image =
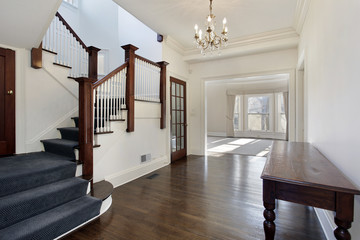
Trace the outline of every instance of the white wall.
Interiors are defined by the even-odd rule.
[[[162,51],[161,43],[157,42],[157,34],[130,14],[124,10],[111,0],[79,0],[78,8],[75,8],[66,3],[62,4],[59,10],[60,13],[69,24],[75,31],[87,46],[94,46],[101,49],[107,49],[109,53],[109,65],[107,71],[108,73],[124,63],[124,51],[121,47],[122,45],[131,44],[139,48],[137,54],[156,62],[161,61]]]
[[[213,84],[207,84],[206,89],[206,102],[207,116],[206,114],[207,120],[207,129],[208,135],[221,136],[226,136],[226,124],[227,118],[226,120],[227,106],[227,97],[226,93],[228,89],[227,85],[223,83],[217,83]]]
[[[94,181],[96,182],[105,179],[111,182],[114,186],[118,186],[150,172],[169,164],[169,149],[166,147],[169,140],[167,129],[160,130],[160,104],[135,101],[135,131],[130,133],[126,132],[127,122],[112,122],[111,127],[114,133],[110,134],[104,134],[95,136],[97,143],[102,147],[94,149]],[[151,154],[151,161],[143,163],[140,160],[142,155]],[[126,111],[124,111],[124,117],[126,117]]]
[[[360,32],[358,27],[360,6],[359,0],[350,0],[342,1],[331,0],[327,1],[311,1],[311,5],[301,36],[301,40],[299,48],[299,55],[305,53],[305,112],[307,127],[306,132],[307,140],[313,144],[330,160],[360,188],[360,173],[359,155],[357,151],[360,147],[359,134],[360,109],[358,105],[360,83],[359,79],[360,73],[359,61],[360,57]],[[356,196],[355,207],[355,218],[351,231],[353,239],[360,239],[360,198]]]
[[[170,63],[167,67],[167,71],[166,94],[166,120],[167,118],[166,125],[166,132],[167,130],[166,136],[168,137],[167,144],[167,149],[169,149],[169,154],[168,152],[169,159],[171,158],[170,153],[170,128],[171,124],[170,113],[170,76],[186,82],[187,92],[189,91],[190,86],[188,82],[189,71],[188,64],[183,60],[183,56],[180,51],[178,51],[169,43],[170,39],[166,38],[162,45],[162,57],[163,61]],[[187,110],[189,109],[189,105],[188,100],[189,98],[187,93],[187,97],[186,101],[187,105]],[[189,142],[189,128],[187,128],[187,139]],[[187,114],[188,116],[188,111]]]
[[[264,75],[280,73],[286,73],[290,74],[290,80],[289,85],[290,91],[289,104],[291,109],[289,123],[289,128],[295,128],[294,109],[295,109],[294,94],[295,80],[294,71],[296,67],[297,57],[297,49],[290,49],[288,50],[277,51],[260,54],[203,62],[192,64],[190,66],[189,82],[191,86],[189,90],[189,102],[190,109],[188,109],[189,133],[190,133],[188,146],[191,146],[190,151],[191,154],[205,154],[205,135],[206,131],[205,110],[205,82],[243,77]],[[289,136],[291,140],[295,136]]]
[[[39,151],[43,149],[40,139],[58,138],[60,135],[56,129],[57,127],[74,126],[71,117],[77,115],[78,107],[77,88],[77,84],[74,80],[67,78],[69,69],[53,65],[55,55],[44,52],[43,59],[43,69],[34,69],[30,67],[30,51],[0,44],[0,47],[11,49],[15,51],[16,65],[16,84],[15,88],[16,102],[16,153],[21,153]]]

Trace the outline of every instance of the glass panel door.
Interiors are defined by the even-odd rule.
[[[172,161],[175,161],[185,156],[186,156],[186,83],[180,80],[170,77],[171,85],[171,102],[170,107],[171,105],[171,143]]]

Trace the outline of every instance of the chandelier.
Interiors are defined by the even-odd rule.
[[[203,33],[201,29],[199,31],[199,28],[197,24],[195,26],[195,40],[197,47],[201,49],[201,54],[205,54],[208,52],[212,52],[216,50],[220,50],[221,47],[227,45],[228,37],[227,38],[228,29],[226,25],[227,22],[225,17],[223,20],[223,26],[222,31],[220,36],[216,34],[215,29],[216,23],[215,19],[215,15],[212,12],[212,1],[214,0],[210,0],[210,12],[207,18],[205,26],[206,26],[206,31],[203,37]]]

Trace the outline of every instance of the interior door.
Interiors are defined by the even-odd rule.
[[[170,77],[171,87],[171,121],[171,160],[172,162],[182,158],[187,155],[187,147],[186,138],[187,140],[186,133],[187,133],[186,128],[187,127],[186,120],[186,82]]]
[[[0,156],[15,154],[15,52],[9,49],[0,48]]]

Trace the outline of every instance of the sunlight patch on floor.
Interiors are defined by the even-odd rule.
[[[234,145],[233,145],[224,144],[213,148],[208,149],[208,151],[214,152],[218,152],[222,153],[230,151],[232,151],[238,148],[238,146]]]
[[[244,138],[242,139],[240,139],[230,142],[230,144],[243,145],[245,145],[253,142],[257,140],[252,139],[248,139]]]

